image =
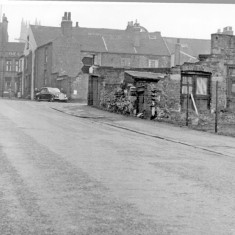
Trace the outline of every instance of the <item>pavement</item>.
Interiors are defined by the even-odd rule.
[[[100,123],[134,132],[155,138],[157,138],[172,142],[178,143],[184,145],[193,147],[204,150],[224,156],[235,157],[235,146],[233,137],[223,136],[213,133],[209,133],[196,130],[192,130],[185,126],[180,127],[172,124],[148,120],[139,119],[139,118],[130,116],[126,116],[98,109],[94,107],[88,106],[85,104],[72,103],[64,104],[54,104],[50,107],[53,109],[79,118],[87,118]]]

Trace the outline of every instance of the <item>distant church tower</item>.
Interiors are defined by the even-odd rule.
[[[8,42],[8,21],[6,15],[5,17],[5,13],[4,15],[3,13],[2,20],[0,23],[0,42]]]
[[[23,18],[21,22],[21,26],[20,37],[18,38],[23,39],[18,41],[23,42],[27,41],[28,30],[30,22],[24,21],[24,20]],[[37,20],[37,17],[35,20],[35,24],[33,25],[41,25],[40,21]]]
[[[25,42],[27,40],[28,26],[27,22],[22,19],[21,23],[21,27],[20,36],[19,38],[23,40],[19,40],[19,42]]]

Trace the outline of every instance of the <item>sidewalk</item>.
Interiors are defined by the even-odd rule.
[[[135,117],[125,116],[100,110],[83,104],[79,104],[69,104],[52,107],[53,109],[81,118],[90,118],[99,122],[112,126],[119,128],[125,129],[130,131],[139,133],[144,135],[162,139],[173,142],[178,143],[185,145],[191,146],[222,155],[231,157],[235,157],[235,140],[233,137],[229,137],[200,131],[193,130],[186,127],[180,127],[169,124],[159,122],[155,121],[145,120],[139,119]]]

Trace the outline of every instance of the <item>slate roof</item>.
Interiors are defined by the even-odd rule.
[[[31,29],[38,47],[47,43],[48,43],[54,39],[63,35],[62,34],[60,27],[41,26],[39,25],[30,25]]]
[[[23,53],[24,49],[25,43],[13,42],[6,42],[8,43],[4,43],[4,51],[11,52],[18,52]]]
[[[211,52],[211,40],[203,39],[198,39],[182,38],[178,38],[180,39],[181,49],[180,47],[181,53],[181,62],[195,62],[195,59],[193,58],[198,58],[199,54],[210,54]],[[163,37],[172,55],[173,54],[175,53],[175,46],[177,42],[177,38],[171,37]]]
[[[79,42],[82,45],[81,50],[87,51],[98,52],[121,53],[137,54],[150,55],[156,55],[171,56],[166,46],[164,41],[160,35],[155,39],[149,39],[148,33],[140,33],[140,47],[134,47],[133,42],[133,38],[124,30],[109,29],[97,28],[91,28],[73,27],[73,35]],[[60,27],[56,27],[40,26],[30,25],[31,28],[38,46],[43,45],[51,41],[56,38],[63,36]]]

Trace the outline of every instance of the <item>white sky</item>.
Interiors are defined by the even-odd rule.
[[[61,19],[65,11],[70,12],[74,26],[76,21],[79,21],[79,26],[84,27],[105,28],[125,29],[128,21],[134,21],[137,19],[140,24],[146,28],[149,32],[160,31],[162,36],[210,39],[211,33],[215,33],[219,28],[221,29],[227,26],[232,26],[235,31],[235,4],[214,4],[158,3],[148,3],[132,2],[128,3],[102,2],[39,2],[1,1],[2,13],[5,13],[9,21],[8,30],[10,41],[14,41],[14,38],[19,38],[20,32],[20,28],[22,17],[33,25],[36,18],[41,21],[41,25],[52,26],[60,26]]]

